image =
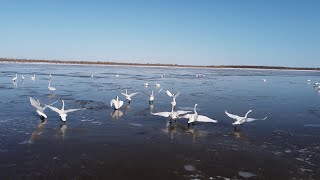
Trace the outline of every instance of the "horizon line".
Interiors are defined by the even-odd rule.
[[[173,64],[151,63],[136,63],[124,62],[102,61],[96,61],[74,60],[57,60],[35,59],[26,59],[6,58],[0,58],[0,62],[17,63],[41,63],[62,64],[69,64],[90,65],[109,65],[130,66],[135,66],[154,67],[176,67],[197,68],[228,68],[249,69],[272,69],[293,70],[315,70],[319,71],[320,69],[320,68],[306,67],[300,67],[278,66],[256,65],[193,65]]]

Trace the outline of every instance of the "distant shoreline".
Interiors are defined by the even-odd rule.
[[[152,67],[169,67],[190,68],[202,68],[217,69],[215,68],[222,69],[251,69],[272,70],[301,70],[320,71],[320,68],[295,67],[272,66],[263,66],[241,65],[223,65],[213,66],[215,65],[210,66],[190,65],[168,64],[145,63],[136,63],[114,62],[92,61],[76,61],[54,60],[44,60],[22,59],[16,59],[0,58],[0,63],[18,63],[39,64],[43,64],[41,63],[50,64],[59,64],[80,65],[97,65],[118,66],[131,66]]]

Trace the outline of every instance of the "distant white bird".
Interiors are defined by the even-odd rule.
[[[84,110],[86,108],[82,109],[71,109],[65,110],[64,107],[64,100],[62,100],[62,107],[63,108],[59,109],[50,105],[47,105],[48,107],[49,108],[55,112],[58,113],[62,121],[65,122],[66,120],[67,115],[68,113],[80,110]]]
[[[35,74],[29,78],[31,78],[31,80],[35,80],[36,78]]]
[[[148,83],[144,83],[144,87],[148,87],[150,85]]]
[[[119,73],[115,75],[116,78],[119,77]]]
[[[23,80],[24,82],[25,77],[24,79],[24,75],[21,75],[22,82]]]
[[[180,92],[176,93],[177,94],[172,94],[171,92],[167,90],[166,92],[168,96],[172,97],[173,98],[171,104],[173,108],[176,106],[176,98],[179,96]]]
[[[231,124],[234,125],[235,125],[234,130],[236,130],[237,125],[241,125],[246,122],[250,122],[258,120],[264,120],[268,118],[266,117],[262,119],[258,119],[250,118],[247,117],[250,112],[252,112],[252,110],[249,110],[245,115],[244,117],[236,116],[238,115],[231,114],[226,111],[225,112],[227,116],[231,118],[237,120],[233,123]]]
[[[52,78],[52,74],[50,72],[49,79],[50,81]]]
[[[155,97],[154,96],[153,89],[151,93],[152,94],[148,94],[149,96],[149,103],[152,104],[154,100]]]
[[[139,93],[137,92],[129,94],[127,92],[127,88],[125,93],[120,93],[125,96],[125,97],[128,101],[129,104],[131,101],[131,97],[132,97],[137,94]]]
[[[195,77],[201,78],[199,77],[204,77],[206,75],[200,74],[196,74]]]
[[[49,80],[48,88],[51,92],[52,93],[57,89],[53,87],[51,87],[51,80]]]
[[[160,87],[161,86],[160,83],[156,82],[155,87]]]
[[[93,76],[95,75],[91,74],[91,78],[95,77]]]
[[[171,112],[165,112],[151,113],[153,115],[165,117],[170,117],[169,123],[170,122],[172,121],[170,120],[177,120],[175,119],[180,118],[179,115],[185,114],[190,112],[192,111],[184,111],[182,110],[174,111],[173,106]]]
[[[17,73],[16,75],[13,79],[12,77],[12,80],[14,83],[17,79]]]
[[[264,82],[268,81],[266,79],[262,79],[263,83]]]
[[[117,95],[116,98],[111,100],[110,103],[111,108],[114,104],[114,109],[117,110],[120,108],[122,107],[120,106],[122,106],[124,102],[120,100],[119,101],[119,97]]]
[[[210,118],[206,116],[200,115],[199,116],[196,110],[196,108],[198,104],[195,104],[194,109],[194,114],[187,114],[181,117],[184,118],[188,119],[188,128],[192,122],[193,125],[194,123],[195,122],[209,122],[216,123],[219,121]]]
[[[30,98],[30,102],[32,106],[36,108],[36,111],[39,116],[40,116],[41,120],[45,120],[43,119],[47,118],[47,116],[44,112],[44,110],[49,106],[47,105],[43,106],[45,107],[41,107],[39,100],[36,100],[31,97]],[[58,101],[53,102],[55,103],[49,104],[52,105],[54,104]]]
[[[311,80],[307,80],[307,82],[311,82]]]

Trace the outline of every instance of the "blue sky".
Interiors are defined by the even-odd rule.
[[[104,1],[74,1],[50,0],[27,1],[5,0],[0,2],[0,57],[17,58],[108,61],[127,62],[156,63],[190,64],[199,65],[270,65],[312,67],[320,67],[320,1],[312,0],[303,1],[291,0],[274,1],[270,0],[207,0],[170,0]]]

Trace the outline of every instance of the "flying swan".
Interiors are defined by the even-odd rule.
[[[176,93],[178,94],[173,94],[169,91],[167,90],[166,92],[168,96],[172,97],[173,98],[171,104],[173,108],[176,106],[176,98],[179,96],[180,92]]]
[[[218,121],[202,115],[199,115],[196,110],[196,108],[198,104],[195,104],[194,109],[194,114],[187,114],[181,117],[184,118],[189,119],[188,122],[188,128],[190,125],[191,122],[193,126],[194,124],[194,122],[208,122],[217,123]]]
[[[44,112],[44,110],[49,106],[47,105],[43,106],[45,107],[41,107],[39,100],[36,100],[31,97],[30,98],[30,102],[32,106],[36,108],[36,111],[38,115],[39,115],[41,120],[43,120],[47,118],[47,116]],[[51,105],[55,104],[58,100],[53,103],[49,105]]]
[[[114,104],[114,109],[117,110],[122,107],[122,106],[124,102],[120,100],[119,101],[119,97],[117,95],[116,98],[111,100],[110,102],[111,108]]]
[[[252,112],[252,110],[249,110],[245,115],[244,117],[236,116],[238,115],[231,114],[226,111],[225,112],[227,116],[231,118],[237,120],[233,123],[231,124],[235,126],[234,129],[235,131],[237,127],[237,125],[241,125],[246,122],[250,122],[258,120],[264,120],[268,118],[266,117],[262,119],[258,119],[250,118],[247,117],[250,112]]]
[[[184,114],[191,112],[192,111],[184,111],[182,110],[174,111],[173,106],[171,112],[165,112],[151,113],[153,115],[165,117],[170,117],[169,123],[170,122],[172,121],[170,120],[175,120],[175,122],[177,118],[181,118],[178,116]]]
[[[131,101],[131,97],[132,97],[137,94],[138,94],[138,92],[129,94],[127,92],[127,88],[125,93],[121,93],[124,97],[125,95],[126,100],[127,98],[129,105]]]
[[[64,107],[64,100],[62,100],[62,107],[63,108],[59,109],[50,105],[46,105],[49,106],[47,107],[59,114],[60,117],[63,122],[66,122],[67,113],[74,112],[74,111],[83,110],[87,108],[79,109],[71,109],[65,110]]]

